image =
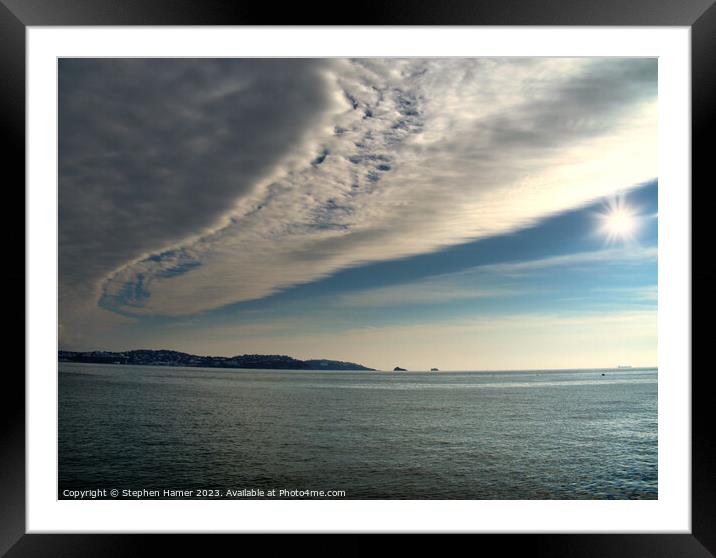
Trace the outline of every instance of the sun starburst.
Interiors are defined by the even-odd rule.
[[[599,213],[598,216],[600,223],[600,230],[606,237],[608,244],[620,243],[630,243],[636,241],[636,234],[638,230],[639,218],[636,209],[628,205],[624,196],[618,196],[609,201],[606,205],[604,211]]]

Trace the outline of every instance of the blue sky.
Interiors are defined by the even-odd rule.
[[[60,66],[60,349],[166,348],[201,354],[280,353],[297,357],[348,360],[379,368],[514,369],[657,365],[656,317],[657,301],[656,61],[649,59],[394,59],[358,60],[185,61],[158,67],[150,61],[61,61]]]

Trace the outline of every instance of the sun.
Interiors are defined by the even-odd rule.
[[[635,228],[636,224],[634,216],[627,210],[620,208],[607,215],[605,224],[607,229],[610,234],[616,237],[622,237],[631,236]]]
[[[609,243],[621,242],[625,243],[634,241],[638,226],[638,217],[636,211],[632,208],[628,206],[623,198],[618,198],[610,203],[603,213],[598,214],[601,224],[600,231],[605,234]]]

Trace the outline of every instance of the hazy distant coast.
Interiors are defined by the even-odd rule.
[[[112,364],[172,366],[191,367],[240,368],[259,369],[310,370],[376,370],[356,363],[323,359],[300,360],[284,355],[239,355],[230,357],[200,356],[181,352],[166,350],[134,350],[122,352],[98,351],[80,352],[60,350],[58,354],[59,362],[74,362]]]

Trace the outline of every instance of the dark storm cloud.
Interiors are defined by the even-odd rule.
[[[59,64],[59,237],[61,288],[88,287],[115,267],[210,226],[280,160],[315,121],[329,101],[325,83],[319,74],[322,62],[307,60],[191,59],[63,59]]]

